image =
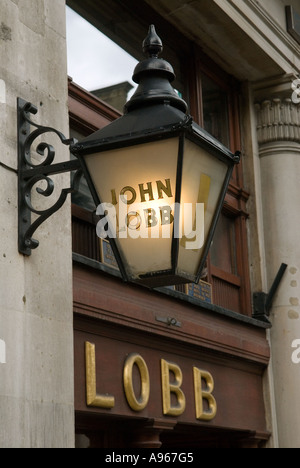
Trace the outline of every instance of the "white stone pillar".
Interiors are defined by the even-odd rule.
[[[287,94],[276,98],[269,89],[269,94],[272,98],[257,104],[258,136],[260,158],[262,202],[264,229],[265,265],[268,283],[270,287],[282,262],[287,264],[288,268],[276,295],[271,314],[272,328],[270,334],[270,340],[272,356],[272,367],[274,378],[274,387],[279,443],[280,448],[300,448],[300,365],[292,362],[293,342],[300,339],[300,105],[296,105],[291,101],[292,90],[290,86]]]
[[[65,0],[0,0],[0,222],[0,443],[0,448],[62,448],[74,446],[74,404],[72,302],[72,263],[70,202],[37,230],[35,236],[40,242],[40,246],[29,258],[18,253],[17,208],[18,204],[17,181],[17,96],[29,101],[38,107],[38,114],[32,118],[39,124],[55,127],[67,135],[68,131],[66,37]],[[69,159],[69,152],[57,139],[54,143],[58,162]],[[69,186],[69,175],[56,176],[56,196],[64,188]]]

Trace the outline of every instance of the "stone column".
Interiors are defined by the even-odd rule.
[[[18,252],[18,242],[17,137],[17,96],[29,101],[38,107],[38,114],[32,118],[41,125],[54,127],[68,135],[66,33],[65,0],[1,0],[0,45],[0,262],[0,448],[65,448],[74,446],[74,393],[72,283],[72,261],[70,201],[38,230],[34,237],[40,241],[40,247],[32,253],[31,257],[25,257]],[[53,144],[56,151],[56,163],[69,159],[69,151],[57,141],[42,140]],[[65,188],[69,186],[69,175],[58,175],[55,181],[55,197]],[[43,197],[43,203],[51,203]]]
[[[285,92],[277,94],[273,89],[266,90],[266,96],[273,96],[256,105],[257,115],[257,129],[260,159],[262,206],[263,211],[265,258],[265,266],[268,285],[270,287],[282,262],[288,264],[288,269],[276,295],[271,314],[272,328],[270,334],[275,400],[279,442],[280,448],[300,448],[300,366],[292,363],[293,342],[300,339],[300,157],[300,106],[292,102],[291,81]]]

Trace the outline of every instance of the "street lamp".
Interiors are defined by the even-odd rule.
[[[137,282],[152,287],[199,281],[212,240],[234,166],[239,160],[239,153],[234,154],[196,124],[188,113],[187,105],[179,96],[170,83],[176,78],[170,64],[158,57],[163,48],[154,26],[150,26],[149,34],[143,43],[143,51],[149,57],[137,65],[132,79],[139,85],[135,93],[126,105],[124,115],[104,128],[94,133],[80,142],[71,146],[71,151],[77,158],[84,173],[101,218],[97,228],[98,237],[108,237],[124,280]]]

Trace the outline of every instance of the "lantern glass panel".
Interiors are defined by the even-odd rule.
[[[109,224],[116,228],[116,242],[120,255],[128,270],[129,276],[133,279],[138,279],[140,275],[172,269],[171,251],[174,220],[174,208],[176,188],[176,181],[179,146],[179,136],[165,139],[106,151],[85,156],[85,161],[100,201],[107,204]]]
[[[182,177],[181,198],[181,215],[182,237],[179,242],[178,273],[183,272],[187,273],[193,279],[197,276],[200,263],[202,257],[206,246],[206,240],[213,222],[214,217],[218,206],[228,169],[227,164],[193,142],[187,139],[185,142]]]

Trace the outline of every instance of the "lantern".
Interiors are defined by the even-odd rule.
[[[124,280],[137,282],[152,287],[199,281],[212,240],[234,166],[239,160],[239,153],[234,154],[194,122],[188,112],[187,105],[179,96],[170,83],[176,78],[170,64],[158,57],[162,50],[162,44],[152,25],[143,44],[143,50],[149,57],[137,65],[133,78],[139,85],[136,92],[125,106],[124,115],[104,128],[94,133],[72,147],[72,151],[79,159],[84,169],[86,178],[97,207],[97,212],[101,217],[97,227],[98,235],[109,239]]]

